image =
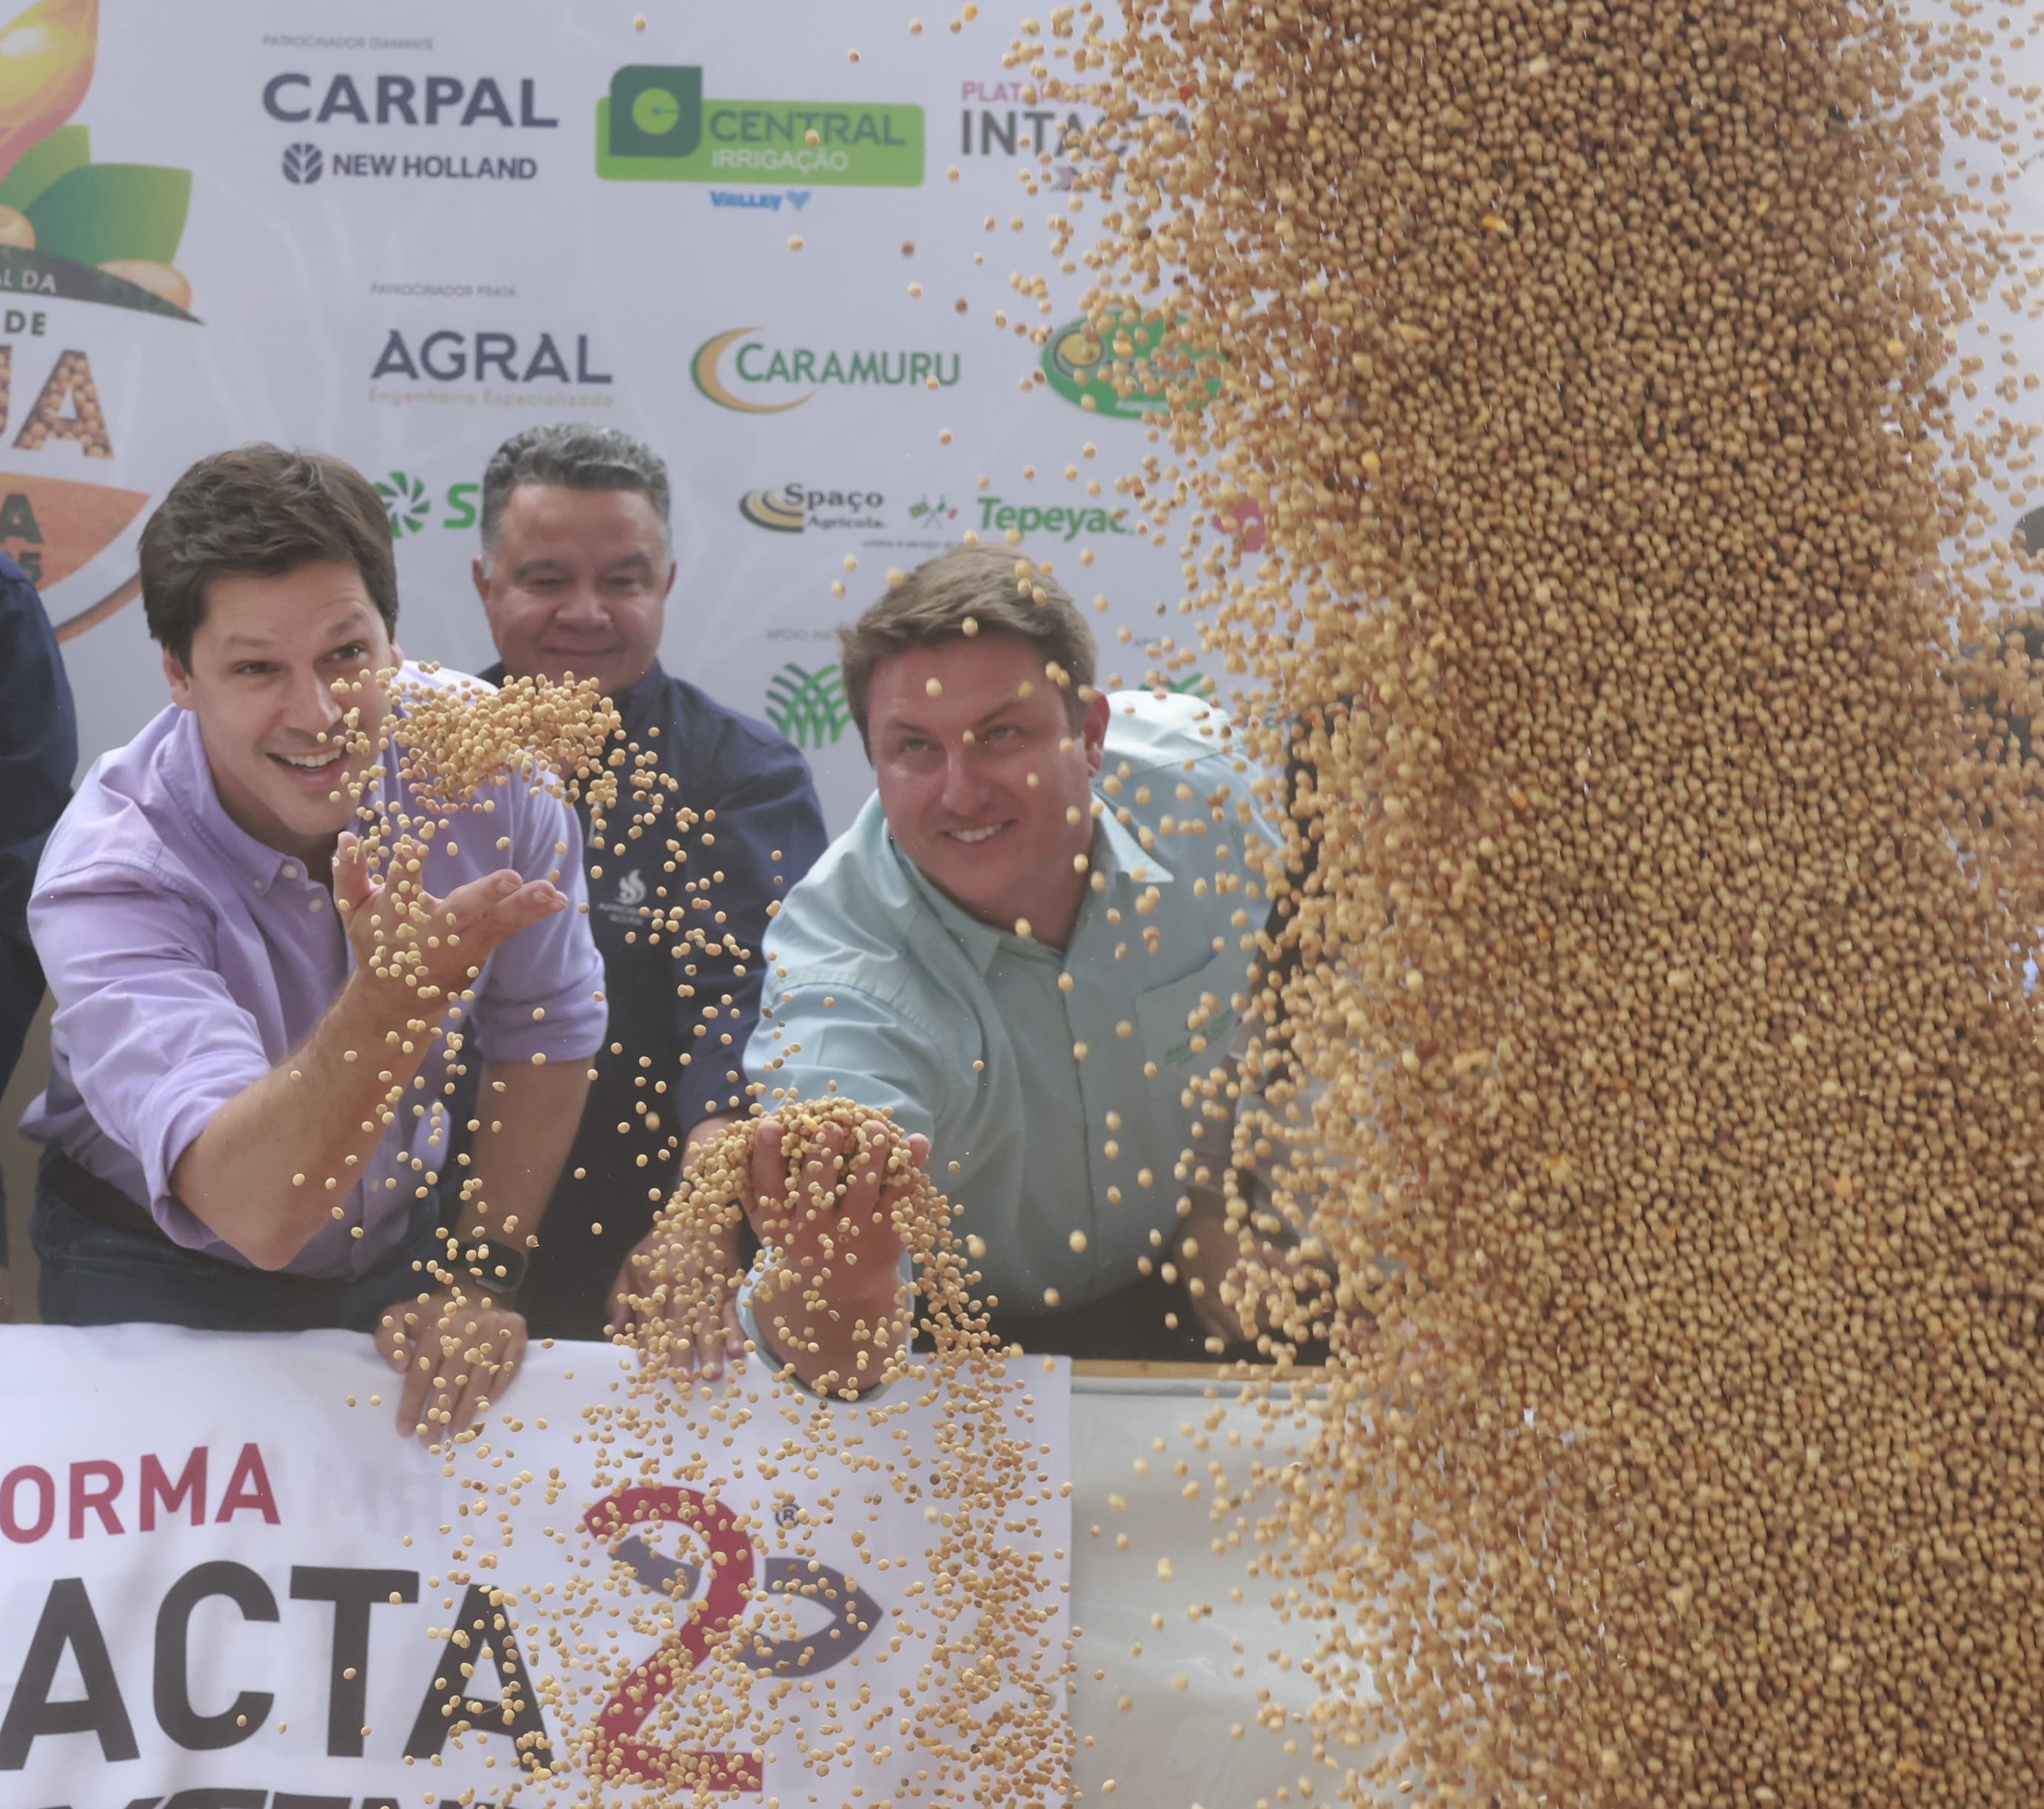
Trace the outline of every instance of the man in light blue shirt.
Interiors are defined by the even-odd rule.
[[[1220,1207],[1227,1115],[1195,1153],[1193,1126],[1247,1003],[1250,954],[1266,911],[1248,845],[1270,840],[1225,715],[1189,697],[1094,690],[1093,639],[1082,617],[1049,574],[990,547],[966,547],[913,571],[842,634],[845,692],[876,772],[878,793],[786,901],[766,935],[766,1004],[747,1062],[766,1104],[837,1091],[930,1138],[932,1177],[952,1199],[999,1331],[1035,1348],[1098,1356],[1196,1356],[1234,1342],[1241,1328],[1219,1296],[1237,1248]]]

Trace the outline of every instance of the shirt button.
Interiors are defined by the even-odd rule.
[[[296,879],[298,876],[298,870],[295,863],[286,862],[281,869],[282,876],[287,879]]]
[[[308,909],[317,912],[322,908],[325,901],[323,896],[316,894],[308,899]]]

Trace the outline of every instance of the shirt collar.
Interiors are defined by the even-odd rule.
[[[164,785],[198,833],[213,848],[229,870],[263,896],[279,878],[306,878],[306,865],[301,858],[277,851],[257,839],[232,820],[219,797],[194,712],[181,711],[160,769]]]

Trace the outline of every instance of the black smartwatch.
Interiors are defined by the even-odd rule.
[[[480,1236],[463,1248],[455,1262],[450,1266],[458,1277],[465,1277],[490,1296],[501,1297],[515,1294],[525,1281],[529,1262],[528,1253],[509,1243]]]

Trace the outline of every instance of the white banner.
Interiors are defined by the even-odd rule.
[[[536,1347],[501,1410],[447,1463],[395,1432],[394,1379],[364,1339],[338,1333],[232,1337],[132,1327],[0,1330],[0,1801],[12,1809],[421,1809],[435,1803],[586,1802],[593,1763],[606,1773],[604,1801],[687,1800],[690,1784],[736,1803],[961,1803],[989,1766],[1039,1802],[1062,1775],[1070,1519],[1066,1366],[1039,1359],[1013,1364],[999,1388],[902,1385],[856,1408],[776,1390],[760,1367],[687,1401],[639,1393],[635,1362],[607,1346]],[[1009,1607],[991,1618],[980,1607],[988,1585]]]
[[[448,0],[426,14],[402,0],[51,0],[35,10],[40,71],[28,101],[0,103],[0,349],[12,410],[0,447],[0,543],[40,574],[79,696],[85,757],[126,740],[165,698],[157,658],[135,603],[136,536],[163,489],[197,455],[253,437],[316,447],[349,459],[382,486],[398,542],[405,651],[474,670],[493,656],[469,577],[484,463],[505,436],[539,421],[616,424],[647,440],[674,472],[679,571],[663,645],[668,667],[781,728],[810,754],[832,827],[842,828],[870,785],[836,682],[834,630],[905,568],[976,532],[1052,566],[1097,624],[1105,674],[1139,682],[1146,640],[1182,589],[1175,547],[1156,543],[1114,480],[1149,449],[1143,405],[1096,379],[1101,347],[1074,331],[1082,278],[1051,266],[1044,221],[1073,202],[1058,139],[1074,113],[1042,106],[1001,60],[1027,8],[1001,0],[955,33],[874,0],[655,0],[569,8],[542,0]],[[1048,276],[1048,307],[1010,281]]]

